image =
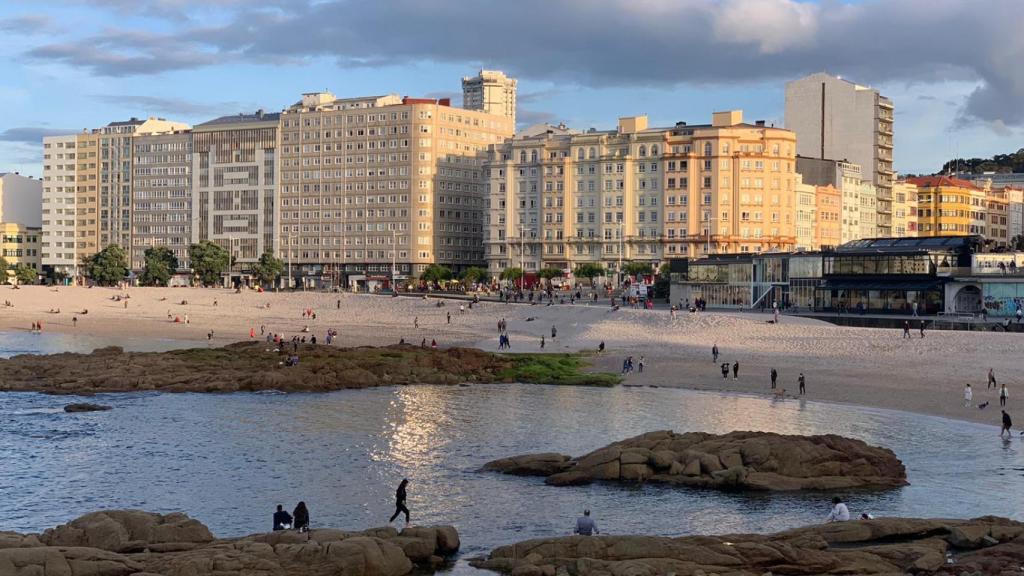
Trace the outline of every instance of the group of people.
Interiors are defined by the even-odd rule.
[[[624,375],[633,372],[635,368],[639,373],[643,373],[645,362],[644,356],[640,356],[639,360],[635,365],[634,362],[633,356],[629,356],[623,361],[622,374]]]
[[[291,529],[297,530],[301,532],[305,532],[309,530],[310,521],[309,512],[304,502],[300,501],[291,514],[284,510],[282,505],[278,504],[273,515],[273,531],[277,531]]]
[[[911,331],[911,325],[909,321],[904,321],[903,328],[903,338],[907,339],[911,338],[910,329]],[[924,320],[920,320],[918,326],[919,330],[920,338],[925,338],[925,329],[926,325]]]

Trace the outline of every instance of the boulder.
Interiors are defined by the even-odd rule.
[[[206,526],[184,514],[178,513],[163,515],[134,510],[115,510],[91,513],[74,520],[70,523],[46,530],[39,538],[47,546],[75,546],[96,548],[114,552],[142,551],[152,544],[198,544],[211,542],[214,538]]]
[[[648,480],[682,486],[773,491],[814,490],[832,491],[855,488],[882,489],[907,485],[905,468],[900,460],[888,449],[868,445],[862,441],[833,435],[813,436],[797,436],[758,432],[734,432],[722,435],[657,431],[620,441],[577,458],[556,454],[538,454],[501,459],[486,464],[483,469],[512,474],[544,476],[548,484],[559,486],[583,485],[595,481],[643,482]]]
[[[73,403],[64,406],[63,410],[67,413],[92,412],[95,411],[104,411],[111,410],[111,406],[108,406],[90,403]]]

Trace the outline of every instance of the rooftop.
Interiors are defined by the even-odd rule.
[[[277,122],[281,113],[266,113],[261,110],[251,114],[241,114],[224,116],[196,125],[197,128],[218,125],[223,125],[238,124],[256,122]]]
[[[938,176],[928,176],[908,178],[906,182],[922,187],[937,187],[942,186],[963,188],[973,190],[980,190],[975,184],[969,181],[953,177],[940,175]]]
[[[835,248],[833,252],[893,252],[913,250],[954,249],[972,248],[981,245],[984,239],[979,235],[964,235],[958,236],[920,237],[908,238],[872,238],[855,240],[841,245]]]

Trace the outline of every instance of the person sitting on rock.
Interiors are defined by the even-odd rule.
[[[283,506],[278,503],[276,512],[273,515],[273,531],[278,531],[287,529],[291,527],[293,520],[292,516],[283,510]]]
[[[587,536],[600,533],[595,521],[590,516],[590,510],[584,510],[584,515],[578,518],[574,532],[576,534]]]
[[[301,532],[305,532],[309,530],[310,519],[309,518],[309,512],[304,502],[305,501],[300,501],[297,505],[293,512],[294,521],[293,528]]]
[[[847,507],[839,497],[834,497],[832,501],[833,505],[830,513],[827,518],[826,523],[850,521],[850,513]]]

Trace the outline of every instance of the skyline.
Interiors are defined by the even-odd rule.
[[[74,132],[130,117],[159,116],[194,124],[222,115],[264,109],[275,112],[295,102],[303,91],[329,90],[342,97],[394,92],[404,95],[461,98],[459,79],[482,68],[500,69],[519,79],[519,128],[538,122],[564,123],[574,128],[612,128],[618,116],[649,114],[652,126],[697,121],[718,110],[743,109],[746,117],[782,126],[784,82],[821,69],[879,89],[897,105],[895,167],[900,173],[932,173],[953,156],[988,156],[1020,149],[1024,112],[1015,103],[1024,98],[1024,71],[1013,65],[1024,52],[1024,42],[1004,34],[1020,19],[1011,0],[989,2],[984,14],[975,14],[969,2],[908,0],[844,2],[796,2],[788,0],[615,0],[599,4],[573,0],[510,6],[486,0],[470,11],[449,0],[387,2],[275,0],[254,7],[239,0],[153,0],[139,13],[127,0],[59,0],[43,14],[26,0],[15,0],[0,7],[0,52],[7,81],[0,87],[0,105],[7,111],[0,125],[0,168],[35,176],[41,175],[41,136]],[[457,34],[437,34],[440,28],[457,30]],[[935,34],[944,28],[960,34]]]

